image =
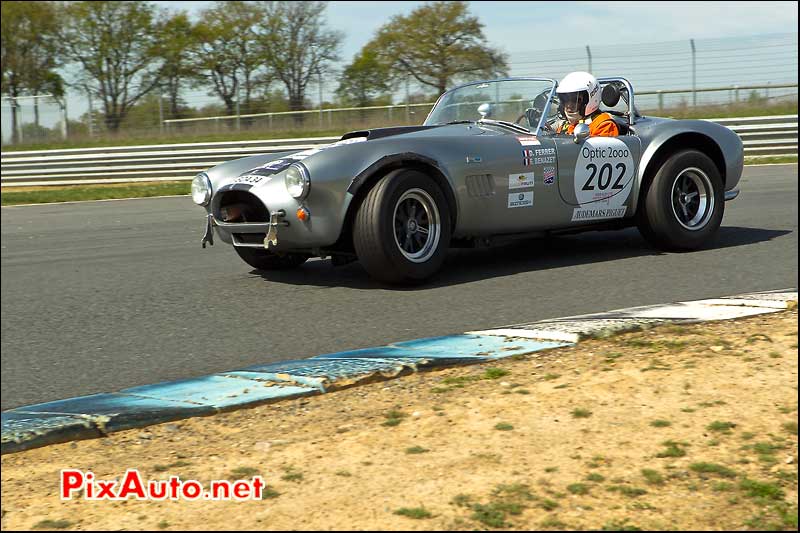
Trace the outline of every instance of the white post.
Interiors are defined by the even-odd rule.
[[[235,103],[236,117],[235,127],[237,132],[241,130],[240,123],[240,89],[237,81],[236,94],[236,99]]]
[[[319,101],[319,125],[321,131],[323,128],[323,91],[321,71],[319,67],[317,69],[318,79]]]
[[[60,102],[59,101],[62,112],[62,123],[61,128],[62,138],[67,141],[68,137],[68,126],[67,99],[65,94],[63,100],[64,101]]]
[[[592,74],[592,56],[591,51],[589,46],[587,44],[586,49],[588,61],[588,72]]]
[[[163,102],[163,96],[162,91],[159,85],[158,97],[158,101],[159,123],[159,131],[163,136],[164,130],[164,125]]]
[[[88,104],[88,127],[89,137],[93,137],[94,132],[93,115],[93,110],[91,90],[87,88]]]
[[[690,39],[691,50],[692,56],[692,86],[693,102],[693,106],[697,105],[696,79],[696,51],[694,39]]]

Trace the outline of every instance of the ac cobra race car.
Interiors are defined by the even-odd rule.
[[[611,114],[619,129],[618,137],[589,137],[588,126],[578,123],[573,134],[556,134],[554,124],[560,117],[556,80],[544,78],[510,78],[464,84],[441,95],[423,125],[372,129],[347,133],[336,143],[307,150],[250,156],[220,164],[194,177],[191,197],[206,210],[206,230],[201,244],[213,243],[215,233],[256,270],[295,268],[311,257],[330,257],[335,265],[359,260],[370,275],[389,284],[422,281],[438,271],[450,246],[485,246],[498,239],[637,226],[649,243],[662,250],[693,250],[710,244],[720,225],[726,201],[736,198],[743,165],[743,144],[737,135],[726,127],[704,120],[674,120],[639,115],[634,103],[634,90],[626,78],[599,78],[602,89],[602,110]]]

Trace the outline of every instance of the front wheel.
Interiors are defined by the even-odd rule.
[[[297,267],[306,262],[309,256],[304,254],[288,253],[279,255],[264,249],[244,247],[234,247],[235,251],[247,264],[256,269],[261,270],[283,270]]]
[[[644,193],[637,218],[639,229],[648,241],[657,247],[666,250],[692,250],[700,248],[709,243],[715,235],[721,223],[724,211],[724,185],[717,167],[709,157],[697,150],[686,150],[674,154],[665,161]]]
[[[438,271],[445,258],[451,235],[451,227],[449,207],[444,194],[432,178],[419,171],[407,169],[398,169],[384,176],[367,194],[357,212],[353,229],[353,241],[359,260],[372,277],[390,283],[410,283],[422,281]]]

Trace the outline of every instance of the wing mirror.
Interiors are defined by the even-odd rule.
[[[583,123],[580,123],[575,126],[573,133],[574,135],[574,141],[577,145],[582,142],[589,137],[590,131],[589,126]]]
[[[489,103],[484,103],[479,106],[477,110],[483,119],[488,117],[491,116],[492,109],[492,105]]]

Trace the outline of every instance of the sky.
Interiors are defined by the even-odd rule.
[[[631,43],[649,43],[693,38],[702,39],[773,33],[796,32],[798,23],[798,2],[737,2],[725,1],[703,2],[573,2],[471,1],[470,10],[484,25],[484,32],[490,42],[512,55],[538,50],[569,48],[577,46],[618,44],[622,38]],[[327,10],[329,26],[345,33],[341,56],[348,61],[370,40],[376,30],[394,15],[410,13],[414,8],[425,3],[417,1],[330,1]],[[158,1],[154,3],[173,9],[187,10],[192,16],[213,3],[209,1]]]
[[[797,79],[797,46],[798,2],[564,2],[471,1],[470,12],[479,18],[489,43],[509,55],[512,75],[539,75],[559,77],[572,69],[586,70],[585,47],[590,46],[595,52],[595,70],[607,69],[597,75],[633,75],[635,89],[684,88],[691,81],[686,65],[690,63],[688,39],[694,39],[709,43],[710,54],[698,57],[698,68],[704,76],[705,87],[746,83],[746,79],[720,77],[722,72],[735,76],[738,70],[737,55],[743,54],[742,66],[753,69],[764,80]],[[344,32],[339,68],[346,65],[373,36],[376,30],[394,15],[407,14],[425,2],[415,1],[330,1],[326,10],[328,27]],[[170,10],[185,10],[193,17],[215,2],[209,1],[155,1]],[[201,90],[186,92],[185,99],[190,105],[199,106],[210,103],[219,103],[219,99]],[[78,117],[88,109],[85,95],[70,94],[68,105],[70,118]],[[713,51],[714,43],[708,39],[724,39],[721,46],[735,50],[729,54]],[[665,57],[650,64],[648,55],[663,56],[662,49],[675,50],[674,57]],[[324,98],[329,99],[336,87],[336,79],[324,84]],[[309,97],[316,104],[318,90],[316,86],[309,89]],[[770,44],[770,35],[783,34],[782,41]],[[3,131],[6,135],[6,106],[3,106]],[[787,44],[786,34],[793,34]]]

